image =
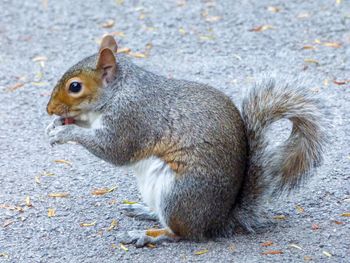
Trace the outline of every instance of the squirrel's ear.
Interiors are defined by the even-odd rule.
[[[102,80],[104,85],[108,84],[109,83],[115,79],[116,74],[117,70],[116,59],[111,49],[109,48],[105,48],[100,51],[98,59],[96,68],[99,70],[102,70]]]
[[[105,35],[107,36],[104,36],[101,42],[99,51],[101,52],[103,49],[108,48],[114,52],[116,53],[118,48],[117,44],[114,38],[110,35]]]

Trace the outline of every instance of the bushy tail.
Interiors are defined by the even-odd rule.
[[[258,226],[260,222],[261,204],[273,196],[277,196],[283,192],[287,192],[299,186],[301,182],[311,174],[313,169],[321,164],[323,157],[323,150],[326,138],[322,122],[321,105],[304,88],[296,86],[296,83],[279,85],[273,80],[267,80],[253,88],[247,98],[243,101],[242,110],[242,116],[245,123],[249,147],[249,161],[246,178],[244,180],[237,206],[234,212],[235,219],[248,230],[253,230],[253,226]],[[272,123],[282,119],[289,119],[293,125],[291,134],[285,142],[274,148],[268,147],[267,130]]]

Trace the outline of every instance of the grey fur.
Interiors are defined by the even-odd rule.
[[[260,215],[259,204],[267,197],[298,186],[301,180],[309,175],[312,169],[321,163],[324,138],[319,121],[319,107],[316,101],[308,95],[303,88],[277,85],[271,80],[257,85],[243,103],[242,117],[230,99],[218,90],[203,84],[181,80],[167,79],[139,68],[122,55],[117,55],[117,76],[114,82],[105,87],[98,102],[92,105],[84,105],[85,109],[101,112],[103,117],[103,128],[94,131],[75,125],[53,127],[49,132],[51,144],[73,141],[78,142],[95,155],[109,162],[119,166],[132,164],[137,158],[137,153],[150,149],[163,140],[164,147],[157,157],[162,158],[176,145],[176,151],[182,154],[176,160],[185,166],[184,173],[177,176],[171,193],[161,199],[161,205],[167,226],[176,234],[184,238],[197,239],[221,235],[230,235],[238,223],[249,230],[260,223]],[[267,142],[265,138],[266,130],[271,123],[282,118],[288,118],[294,123],[293,132],[285,144],[272,151],[266,151]],[[62,81],[87,65],[90,69],[97,59],[93,56],[74,66],[63,77]],[[285,162],[294,154],[299,161]],[[142,158],[150,157],[156,153],[149,151]]]

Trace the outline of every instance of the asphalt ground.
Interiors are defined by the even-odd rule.
[[[0,262],[305,262],[350,262],[350,210],[350,93],[350,30],[350,4],[349,0],[285,1],[280,0],[204,1],[95,1],[91,0],[77,1],[19,1],[1,0],[0,5],[0,244]],[[122,215],[119,205],[125,200],[140,201],[132,171],[122,170],[94,157],[78,145],[65,145],[51,148],[43,131],[51,119],[46,113],[45,108],[55,81],[74,63],[97,51],[97,41],[106,33],[114,33],[120,48],[129,48],[136,63],[162,75],[208,83],[225,92],[238,105],[257,77],[263,74],[306,78],[310,89],[321,97],[328,112],[331,125],[329,129],[331,143],[327,149],[325,163],[303,189],[279,200],[272,200],[266,205],[276,225],[253,234],[240,234],[228,239],[211,240],[199,243],[187,241],[137,249],[130,244],[125,251],[115,238],[118,232],[153,227],[154,223],[138,221]],[[284,122],[271,131],[273,138],[282,136],[289,129]],[[108,194],[97,196],[92,194],[95,189],[113,188]],[[68,193],[68,197],[49,197],[53,193]],[[270,254],[273,250],[284,254]],[[113,220],[119,223],[113,228]]]

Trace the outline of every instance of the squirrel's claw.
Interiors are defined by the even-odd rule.
[[[158,218],[157,214],[148,207],[144,205],[140,204],[123,204],[120,206],[123,211],[124,214],[130,217],[133,217],[137,219],[143,220],[147,220],[154,221],[158,220]]]

